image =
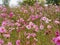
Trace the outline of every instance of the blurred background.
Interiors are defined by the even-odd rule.
[[[13,7],[22,5],[29,4],[27,5],[32,5],[36,2],[38,2],[43,5],[60,5],[60,0],[0,0],[0,5],[3,5]]]

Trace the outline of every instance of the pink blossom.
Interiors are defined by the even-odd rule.
[[[0,27],[0,33],[6,33],[7,32],[5,28],[6,27]]]
[[[33,22],[36,18],[31,18]]]
[[[4,7],[0,5],[0,9],[2,9]]]
[[[35,17],[36,19],[39,18],[39,15],[36,15]]]
[[[49,23],[51,20],[47,18],[47,21],[46,19],[45,23]]]
[[[24,13],[28,13],[28,10],[24,10]]]
[[[40,29],[43,30],[44,29],[44,25],[42,24],[40,24]]]
[[[46,21],[47,19],[47,17],[42,17],[41,20]]]
[[[33,27],[34,29],[38,27],[38,26],[34,24]]]
[[[57,45],[60,45],[60,36],[53,38],[53,42]]]
[[[26,26],[27,29],[31,29],[31,26],[29,25]]]
[[[13,17],[14,13],[12,12],[10,12],[9,15],[11,18]]]
[[[31,20],[35,20],[36,19],[35,16],[36,15],[32,15],[30,16]]]
[[[5,12],[8,10],[5,8],[3,8],[2,11]]]
[[[55,20],[54,23],[56,24],[60,24],[60,22],[57,20]]]
[[[36,34],[34,33],[30,33],[32,34],[28,33],[27,37],[25,38],[30,39],[30,37],[34,37],[32,38],[36,37]]]
[[[20,26],[21,26],[21,24],[17,22],[16,21],[15,25]]]
[[[6,26],[7,24],[6,20],[5,22],[4,20],[2,23],[2,26]]]
[[[36,33],[37,32],[38,32],[39,29],[37,25],[35,28]]]
[[[1,15],[4,19],[7,15],[6,13],[1,13]]]
[[[30,6],[29,9],[30,9],[33,14],[34,12],[34,8]]]
[[[4,42],[4,40],[0,39],[0,45],[2,45]]]
[[[16,45],[20,45],[20,40],[16,40]]]
[[[33,37],[36,37],[36,34],[35,33],[31,33],[32,38]]]
[[[47,25],[47,28],[50,29],[53,27],[51,25]]]
[[[37,25],[33,24],[32,27],[33,28],[34,28],[37,33],[39,29]]]
[[[30,39],[30,36],[32,35],[29,35],[25,38]]]
[[[52,20],[47,18],[47,17],[43,17],[40,19],[46,22],[44,23],[48,23]]]
[[[12,45],[12,42],[8,42],[8,44],[6,45]]]
[[[32,26],[35,24],[33,22],[29,22],[29,25]]]
[[[59,30],[58,29],[55,33],[56,36],[60,36]]]
[[[32,34],[28,33],[26,38],[29,39],[30,39],[31,35]]]
[[[19,21],[22,22],[25,20],[22,18],[21,17]]]
[[[3,34],[3,37],[8,38],[10,38],[10,34]]]

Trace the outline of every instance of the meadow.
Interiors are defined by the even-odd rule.
[[[54,5],[44,6],[40,5],[37,3],[32,6],[26,5],[25,6],[23,5],[19,7],[12,8],[1,6],[0,7],[0,45],[60,45],[60,6]]]

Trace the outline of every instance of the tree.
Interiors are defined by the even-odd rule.
[[[46,0],[47,2],[47,4],[54,4],[59,5],[60,1],[60,0]]]
[[[59,5],[60,1],[60,0],[54,0],[54,4]]]
[[[32,5],[38,0],[23,0],[22,4],[20,1],[19,4],[24,5],[29,4],[27,5]]]
[[[5,6],[9,6],[9,1],[11,0],[2,0],[3,2],[4,7]]]

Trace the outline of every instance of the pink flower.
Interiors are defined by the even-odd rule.
[[[34,8],[30,6],[29,8],[32,13],[34,13]]]
[[[37,33],[39,29],[37,25],[36,25],[34,29],[35,29],[35,30]]]
[[[7,15],[6,13],[1,13],[1,15],[4,19]]]
[[[0,45],[2,45],[4,42],[1,38],[0,41]]]
[[[47,25],[47,28],[50,29],[53,27],[51,25]]]
[[[23,9],[24,13],[28,13],[28,10],[24,10]]]
[[[29,25],[32,26],[35,24],[33,22],[29,22]]]
[[[30,39],[30,36],[32,35],[29,35],[25,38]]]
[[[20,45],[20,40],[16,40],[16,45]]]
[[[39,18],[39,15],[36,15],[35,17],[36,19]]]
[[[17,22],[16,21],[15,25],[20,26],[21,26],[21,24]]]
[[[40,26],[41,31],[42,30],[44,29],[44,25],[42,23]]]
[[[11,18],[12,18],[14,14],[12,13],[14,12],[10,12],[9,15]]]
[[[47,19],[47,17],[42,17],[41,20],[46,21]]]
[[[37,33],[39,29],[37,25],[33,24],[31,27],[35,29],[35,30]]]
[[[24,32],[24,36],[28,35],[26,34],[28,33]]]
[[[0,9],[2,9],[4,7],[0,5]]]
[[[36,19],[35,16],[36,15],[32,15],[30,16],[31,20],[35,20]]]
[[[53,38],[53,42],[57,45],[60,45],[60,36]]]
[[[6,31],[5,27],[0,27],[0,33],[6,33]]]
[[[31,35],[32,34],[28,33],[26,38],[29,39],[30,39]]]
[[[24,19],[22,18],[21,17],[19,21],[21,22],[24,22]]]
[[[45,23],[49,23],[51,20],[47,18],[47,21],[46,19]]]
[[[36,34],[35,33],[31,33],[32,38],[33,37],[36,37]]]
[[[6,45],[12,45],[12,42],[8,42],[8,44]]]
[[[59,30],[58,29],[55,33],[56,37],[59,36],[60,36]]]
[[[45,21],[45,23],[49,23],[51,20],[46,17],[42,17],[41,20]]]
[[[33,27],[34,29],[38,27],[38,26],[34,24]]]
[[[57,20],[55,20],[54,23],[56,24],[60,24],[60,22]]]
[[[31,29],[31,26],[29,25],[26,26],[27,29]]]
[[[5,12],[8,10],[5,8],[3,8],[2,11]]]
[[[2,26],[6,26],[7,24],[6,20],[5,22],[4,20],[2,23]]]
[[[28,33],[27,37],[25,38],[30,39],[30,37],[34,37],[32,38],[36,37],[36,34],[34,33],[30,33],[32,34]]]
[[[8,38],[10,38],[10,34],[3,34],[3,37]]]

